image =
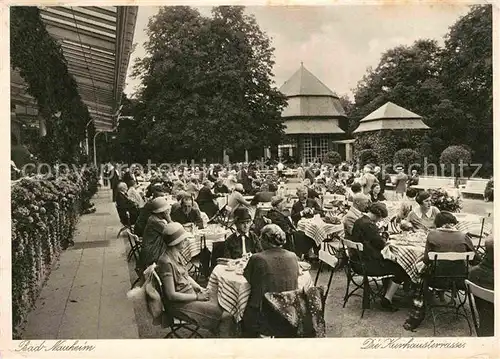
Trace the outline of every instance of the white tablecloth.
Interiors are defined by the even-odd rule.
[[[337,225],[327,223],[320,219],[313,218],[309,219],[303,218],[298,222],[297,226],[297,230],[302,231],[309,237],[315,241],[316,245],[320,246],[322,242],[327,239],[328,236],[334,233],[340,235],[338,236],[343,236],[344,229],[343,224],[335,224]]]
[[[215,242],[224,241],[226,237],[230,235],[232,231],[228,230],[222,231],[215,234],[208,234],[208,231],[201,230],[196,233],[192,238],[188,238],[186,246],[183,248],[182,253],[186,260],[190,260],[201,252],[202,248],[202,243],[201,238],[205,233],[206,241],[206,246],[209,251],[212,252],[213,244]]]
[[[454,217],[455,216],[459,222],[456,227],[459,230],[463,232],[472,234],[478,237],[481,233],[481,229],[482,223],[484,217],[478,215],[466,213],[454,213]],[[482,236],[487,236],[492,233],[492,224],[485,221],[482,234]]]
[[[209,279],[207,287],[211,292],[216,292],[217,294],[218,300],[223,309],[233,315],[237,322],[241,321],[250,296],[251,288],[250,284],[247,282],[243,275],[236,274],[236,271],[226,271],[227,266],[217,265],[214,269]],[[310,274],[308,271],[301,274],[298,279],[299,288],[308,288],[312,286],[313,282]]]

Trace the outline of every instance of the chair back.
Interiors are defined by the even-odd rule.
[[[466,279],[465,282],[467,288],[469,293],[470,293],[474,296],[491,303],[494,303],[494,291],[482,287]]]
[[[224,257],[225,245],[225,241],[220,241],[216,242],[213,242],[210,264],[211,271],[214,269],[217,264],[217,260],[218,258],[222,258]]]
[[[341,239],[341,242],[346,250],[348,249],[352,249],[362,252],[364,248],[362,243],[356,242],[346,239]]]
[[[428,257],[431,261],[428,271],[429,279],[429,285],[434,288],[438,289],[455,290],[461,290],[465,289],[464,281],[467,279],[469,270],[469,262],[474,258],[475,254],[474,252],[429,252]]]
[[[116,205],[117,212],[121,223],[124,226],[129,227],[131,226],[129,213],[128,212],[127,210]]]

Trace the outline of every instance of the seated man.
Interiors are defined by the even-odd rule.
[[[275,197],[275,192],[273,192],[269,190],[269,184],[265,184],[261,186],[261,190],[255,194],[253,198],[250,203],[252,206],[256,206],[259,203],[264,203],[271,202],[273,197],[274,195]]]
[[[344,230],[346,238],[349,239],[352,233],[352,229],[356,220],[362,217],[367,209],[370,203],[369,198],[364,195],[360,193],[353,197],[353,203],[349,210],[343,219]]]
[[[199,228],[204,228],[203,222],[200,211],[194,208],[194,202],[192,197],[188,194],[184,194],[180,201],[180,206],[172,207],[170,215],[172,221],[177,222],[183,224],[193,223]]]
[[[139,211],[138,206],[136,202],[129,198],[127,191],[128,190],[127,185],[123,182],[117,183],[116,203],[117,209],[120,216],[120,219],[124,225],[127,224],[131,225],[135,223],[138,217]],[[123,223],[126,219],[130,223]]]
[[[307,188],[304,186],[297,188],[298,201],[292,206],[291,217],[295,225],[297,224],[299,220],[303,217],[312,217],[316,213],[320,213],[321,209],[319,205],[316,200],[307,197]]]
[[[299,267],[297,258],[293,253],[281,248],[285,243],[285,234],[277,225],[269,224],[264,227],[261,234],[263,251],[252,256],[244,270],[244,277],[251,286],[251,291],[248,303],[243,316],[243,337],[259,337],[260,334],[267,335],[274,335],[278,333],[286,338],[286,333],[283,331],[281,326],[277,326],[279,321],[275,314],[265,306],[264,295],[269,292],[281,292],[294,290],[298,288]]]
[[[231,234],[225,241],[224,257],[234,259],[240,258],[249,253],[256,253],[261,251],[262,249],[260,241],[256,235],[249,231],[252,223],[252,219],[247,208],[237,208],[234,212],[234,223],[236,227],[236,233]]]
[[[286,242],[283,247],[288,250],[295,252],[295,245],[294,234],[296,233],[296,229],[290,216],[289,212],[286,208],[286,202],[285,198],[274,196],[271,202],[272,208],[265,216],[271,224],[276,224],[282,229],[286,236]]]

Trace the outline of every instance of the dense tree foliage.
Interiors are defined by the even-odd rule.
[[[161,159],[220,158],[225,147],[240,152],[279,143],[284,133],[280,112],[286,104],[286,99],[272,84],[273,49],[268,38],[259,28],[253,16],[244,15],[244,7],[221,6],[213,8],[211,18],[201,16],[197,10],[183,6],[161,7],[158,14],[150,19],[147,30],[149,40],[145,43],[146,57],[137,60],[134,66],[134,75],[141,79],[142,87],[137,98],[144,106],[135,116],[147,133],[142,144],[148,146],[153,153],[161,154]]]
[[[493,142],[492,121],[492,5],[472,6],[471,11],[455,23],[446,37],[444,48],[440,48],[436,42],[431,40],[418,40],[411,46],[399,46],[384,53],[378,66],[374,69],[369,69],[363,79],[359,82],[354,94],[355,101],[350,120],[350,129],[355,129],[361,119],[379,107],[390,101],[422,116],[426,124],[431,128],[416,147],[411,147],[436,164],[439,160],[439,155],[447,146],[463,144],[471,147],[473,160],[484,164],[492,161]],[[406,147],[402,142],[399,147],[391,147],[391,152]]]

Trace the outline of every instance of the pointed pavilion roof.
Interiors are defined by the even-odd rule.
[[[416,129],[430,129],[422,120],[422,117],[391,102],[387,102],[387,103],[371,113],[361,120],[359,126],[353,133],[358,133],[381,130]]]
[[[301,63],[301,67],[281,86],[280,91],[288,97],[288,98],[296,96],[325,96],[338,98],[338,96],[333,92],[314,75],[304,67],[303,63]]]

